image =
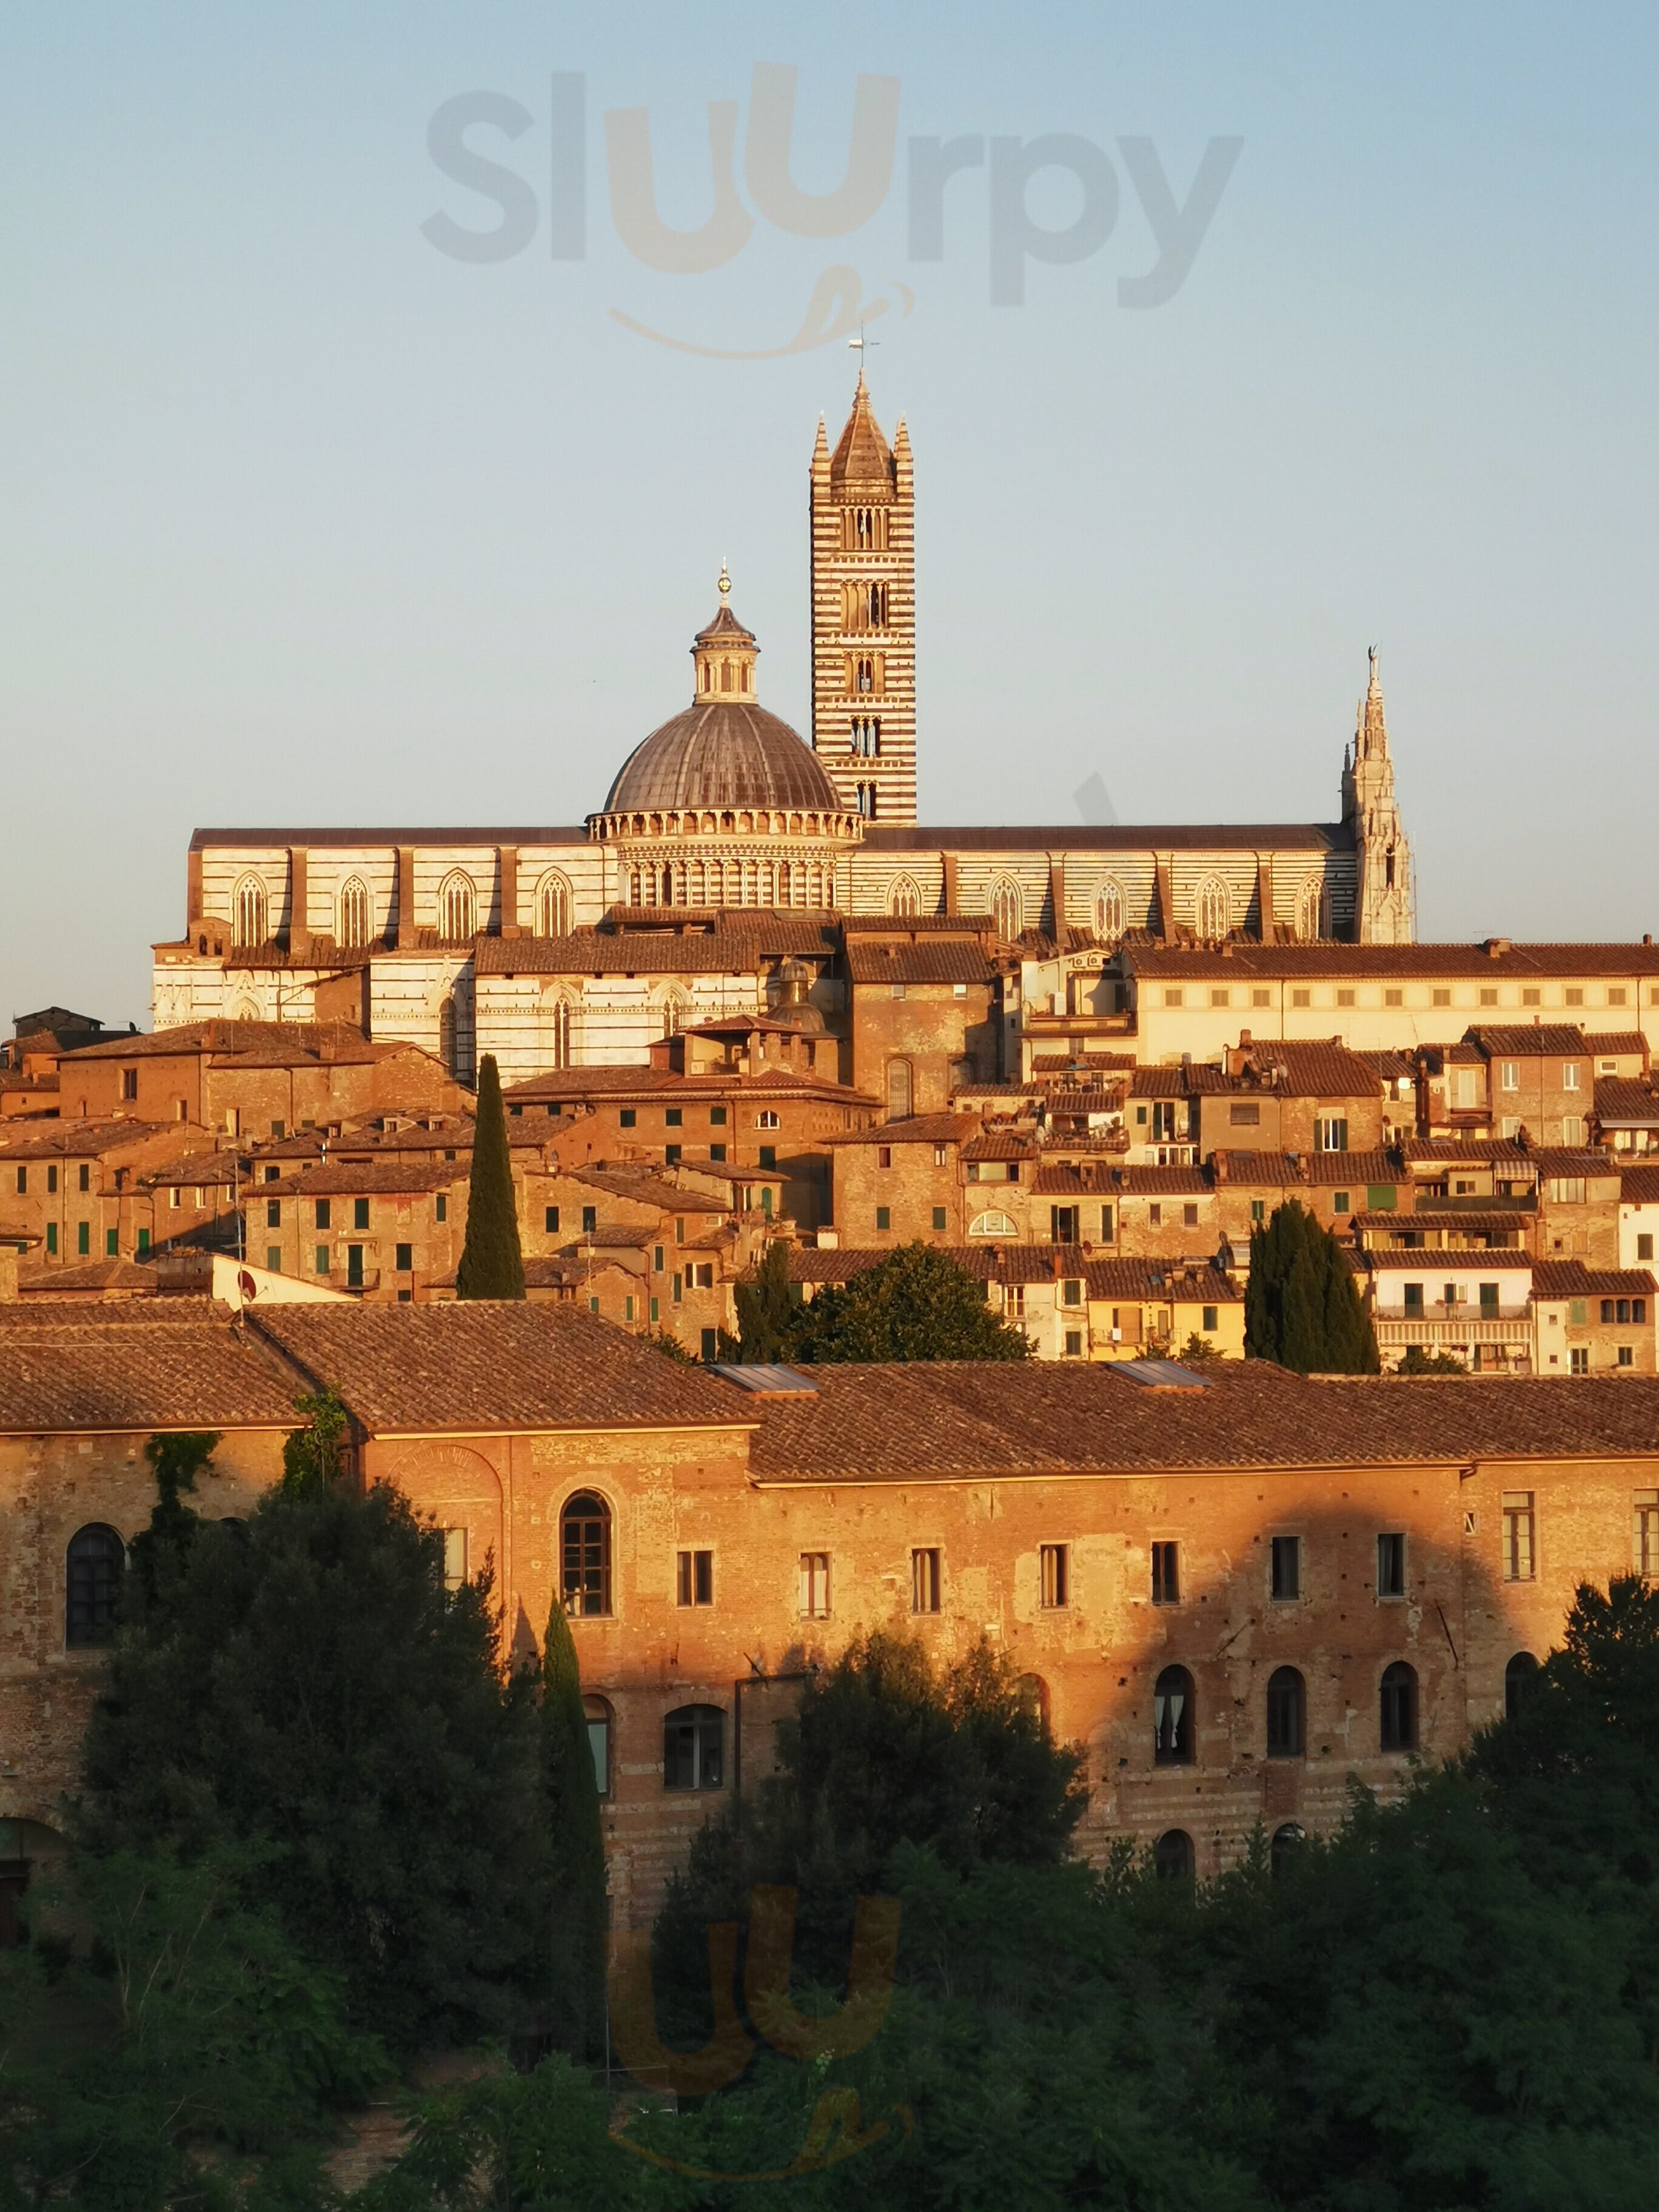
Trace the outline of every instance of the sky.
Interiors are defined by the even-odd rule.
[[[736,610],[760,637],[763,702],[808,727],[806,470],[820,412],[836,435],[863,356],[883,426],[908,420],[917,482],[921,816],[936,823],[1080,822],[1078,788],[1098,775],[1122,822],[1329,820],[1370,644],[1378,644],[1424,938],[1625,939],[1659,927],[1654,684],[1659,15],[1650,7],[1044,4],[921,8],[623,4],[605,10],[454,1],[6,1],[0,46],[0,1018],[52,1002],[147,1026],[150,944],[183,929],[187,841],[196,826],[580,823],[629,749],[689,698],[689,647],[729,562]],[[932,141],[979,149],[939,188]]]

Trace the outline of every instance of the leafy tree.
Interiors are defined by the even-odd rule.
[[[745,1364],[769,1364],[791,1359],[801,1334],[804,1307],[789,1279],[789,1246],[783,1238],[769,1241],[757,1267],[754,1283],[737,1285],[734,1293],[739,1330],[739,1359]]]
[[[1401,1376],[1464,1375],[1468,1371],[1465,1364],[1450,1353],[1437,1351],[1431,1355],[1420,1346],[1407,1346],[1395,1371]]]
[[[182,1557],[199,1526],[199,1516],[182,1501],[186,1494],[195,1494],[198,1474],[212,1472],[211,1455],[220,1439],[216,1432],[182,1432],[151,1437],[143,1449],[156,1478],[157,1497],[148,1528],[135,1537],[130,1551],[142,1603],[155,1604],[167,1566]]]
[[[667,1326],[660,1326],[645,1337],[644,1341],[667,1358],[684,1364],[697,1364],[694,1356]]]
[[[556,1600],[550,1613],[542,1668],[542,1762],[552,1850],[550,2029],[558,2045],[578,2058],[602,2055],[605,2021],[606,1873],[597,1781],[582,1698],[576,1651],[562,1606]]]
[[[221,1848],[187,1868],[166,1847],[94,1858],[80,1853],[33,1899],[36,1943],[0,1958],[0,2205],[82,2205],[99,2212],[171,2212],[171,2209],[320,2205],[329,2111],[364,2098],[387,2070],[379,2045],[347,2027],[341,1979],[298,1953],[269,1906],[258,1901],[259,1854]]]
[[[1023,1329],[994,1314],[986,1302],[983,1285],[948,1255],[918,1241],[898,1249],[843,1285],[830,1285],[799,1312],[798,1334],[790,1357],[805,1361],[1016,1360],[1033,1357],[1033,1347]]]
[[[343,1979],[351,2021],[400,2047],[514,2025],[544,1989],[550,1847],[538,1771],[533,1683],[503,1674],[489,1577],[446,1593],[441,1534],[420,1522],[397,1492],[336,1485],[272,1492],[241,1529],[200,1527],[174,1575],[167,1602],[118,1628],[86,1740],[79,1838],[97,1856],[175,1844],[187,1864],[230,1842],[269,1853],[258,1887],[299,1948]]]
[[[1270,1360],[1299,1373],[1377,1373],[1381,1367],[1374,1332],[1340,1242],[1294,1199],[1276,1208],[1269,1221],[1252,1231],[1245,1313],[1247,1356]]]
[[[328,1489],[338,1481],[345,1471],[350,1417],[337,1390],[326,1385],[314,1394],[303,1394],[295,1400],[296,1410],[305,1417],[303,1425],[295,1428],[284,1440],[283,1457],[283,1488],[290,1494]]]
[[[526,1296],[507,1127],[496,1060],[486,1054],[480,1063],[469,1194],[469,1210],[465,1241],[457,1278],[458,1298],[523,1299]]]
[[[1198,1364],[1214,1360],[1222,1357],[1212,1340],[1194,1331],[1190,1333],[1187,1342],[1175,1356],[1183,1364]]]

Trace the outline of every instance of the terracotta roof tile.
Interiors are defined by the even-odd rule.
[[[1659,1287],[1651,1273],[1646,1270],[1591,1269],[1578,1257],[1559,1261],[1540,1261],[1533,1267],[1534,1295],[1541,1297],[1559,1297],[1586,1295],[1653,1297]]]
[[[298,1386],[276,1358],[226,1320],[155,1316],[151,1326],[134,1326],[125,1310],[88,1305],[76,1309],[81,1321],[46,1327],[9,1326],[0,1329],[0,1433],[294,1427],[298,1424],[294,1402]]]
[[[1625,1168],[1621,1170],[1621,1200],[1627,1204],[1659,1204],[1659,1164]]]
[[[300,1363],[317,1383],[332,1383],[371,1435],[736,1425],[752,1419],[713,1376],[672,1359],[579,1306],[510,1301],[465,1301],[422,1305],[290,1305],[249,1313],[249,1326]]]
[[[325,1164],[283,1176],[274,1181],[247,1183],[248,1196],[259,1199],[313,1198],[354,1195],[392,1194],[419,1195],[439,1190],[447,1190],[469,1179],[471,1161],[431,1162],[414,1158],[392,1161],[330,1161]]]
[[[1122,1258],[1088,1262],[1085,1271],[1091,1299],[1178,1299],[1187,1303],[1242,1304],[1244,1293],[1239,1282],[1210,1265],[1192,1266],[1151,1258]]]
[[[1005,1131],[988,1130],[963,1146],[960,1157],[965,1161],[1020,1161],[1038,1157],[1038,1147],[1031,1137]]]
[[[1468,1036],[1491,1058],[1586,1056],[1591,1048],[1582,1029],[1577,1025],[1537,1024],[1531,1025],[1472,1025]]]
[[[1297,981],[1335,978],[1391,981],[1413,977],[1462,979],[1659,976],[1659,945],[1607,944],[1564,945],[1492,942],[1500,948],[1489,952],[1486,942],[1444,945],[1259,944],[1236,941],[1227,957],[1212,950],[1127,945],[1125,956],[1136,975],[1161,979]],[[1167,842],[1165,833],[1137,829],[1133,833],[1136,843]],[[1224,842],[1236,845],[1243,833],[1229,832]],[[952,841],[942,832],[928,833],[944,845]],[[1063,842],[1079,842],[1070,832]]]
[[[1640,1031],[1629,1032],[1586,1033],[1586,1042],[1591,1052],[1602,1056],[1638,1056],[1647,1061],[1649,1049],[1646,1040]]]
[[[875,985],[898,982],[921,984],[988,983],[997,972],[988,956],[974,940],[901,944],[884,939],[867,943],[855,939],[847,943],[847,969],[855,984]]]
[[[830,1134],[819,1141],[829,1146],[844,1146],[939,1143],[964,1143],[974,1137],[982,1126],[979,1115],[951,1113],[920,1115],[882,1122],[862,1130]]]
[[[1595,1081],[1595,1110],[1602,1126],[1659,1126],[1659,1097],[1639,1079],[1617,1077],[1600,1077]]]
[[[82,1299],[55,1300],[39,1294],[15,1302],[0,1302],[0,1329],[9,1331],[128,1324],[177,1327],[216,1320],[228,1322],[231,1310],[209,1297],[162,1295],[121,1299],[94,1306]]]

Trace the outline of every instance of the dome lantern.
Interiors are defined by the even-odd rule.
[[[705,704],[719,699],[752,699],[756,695],[756,664],[759,652],[756,638],[737,618],[730,607],[731,579],[723,562],[719,580],[720,606],[714,619],[697,634],[691,648],[694,662],[694,701]]]

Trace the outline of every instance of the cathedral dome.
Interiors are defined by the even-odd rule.
[[[755,702],[756,641],[729,606],[730,580],[722,568],[720,611],[694,641],[695,686],[693,704],[649,734],[622,765],[604,805],[606,816],[684,808],[806,809],[830,815],[842,812],[842,802],[814,752],[790,726]]]
[[[719,700],[695,704],[661,726],[639,745],[620,769],[604,807],[606,814],[685,807],[806,808],[835,814],[842,805],[816,756],[791,726],[752,702]]]

